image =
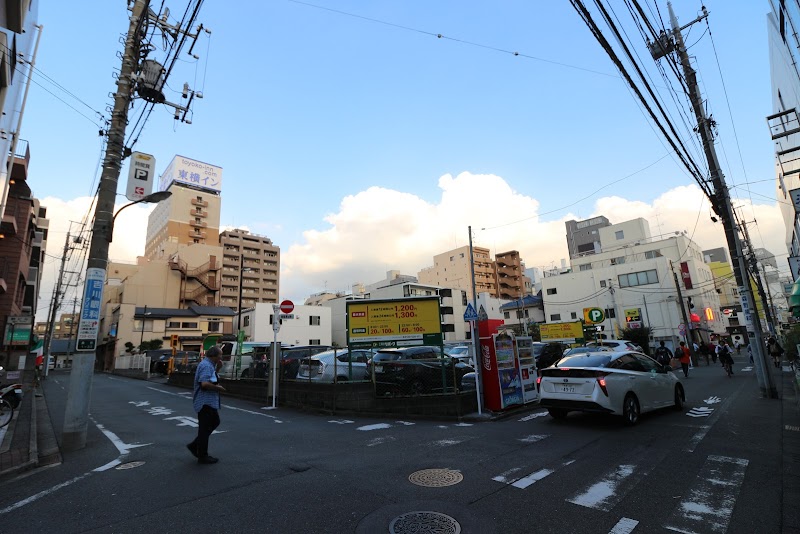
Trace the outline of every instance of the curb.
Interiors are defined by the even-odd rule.
[[[36,413],[36,389],[31,387],[31,408],[32,412],[30,420],[31,428],[29,438],[29,444],[28,461],[14,466],[0,472],[0,480],[14,474],[35,468],[38,464],[38,454],[37,433],[36,422],[37,424]],[[19,418],[15,424],[19,424]]]

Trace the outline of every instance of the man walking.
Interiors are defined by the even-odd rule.
[[[675,357],[679,359],[685,377],[688,378],[689,367],[690,359],[690,352],[684,341],[680,341],[679,346],[675,352]]]
[[[198,459],[199,464],[212,464],[218,462],[218,459],[208,454],[208,445],[209,437],[220,424],[220,420],[218,412],[220,408],[220,393],[226,390],[219,384],[216,371],[222,350],[216,345],[207,350],[204,358],[199,364],[195,373],[193,401],[194,408],[198,415],[198,433],[194,441],[187,445],[188,450]]]
[[[672,355],[670,349],[665,346],[665,342],[663,340],[659,342],[660,346],[655,350],[656,361],[665,366],[669,366]]]

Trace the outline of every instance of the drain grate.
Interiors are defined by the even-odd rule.
[[[409,481],[416,485],[427,487],[444,487],[454,485],[463,481],[463,475],[458,471],[447,469],[427,469],[414,472],[409,477]]]
[[[143,461],[131,461],[133,462],[129,462],[118,465],[115,469],[118,470],[123,470],[135,468],[145,464],[145,462]]]
[[[432,511],[416,511],[403,514],[393,519],[389,526],[389,534],[460,534],[461,530],[460,524],[452,517],[444,514]]]

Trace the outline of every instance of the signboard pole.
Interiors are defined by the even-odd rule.
[[[475,357],[476,389],[478,415],[482,415],[481,390],[481,372],[482,360],[480,348],[480,344],[477,325],[477,321],[470,321],[474,352]],[[471,226],[468,227],[469,237],[469,245],[470,263],[471,277],[472,299],[473,308],[477,310],[477,301],[475,277],[474,259]]]
[[[278,363],[278,358],[280,357],[280,353],[278,346],[277,336],[280,329],[280,319],[278,313],[280,309],[278,305],[273,305],[273,328],[274,336],[272,348],[272,368],[271,372],[272,376],[272,408],[276,408],[278,392],[278,383],[277,378],[279,366]]]

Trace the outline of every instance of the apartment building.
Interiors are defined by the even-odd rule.
[[[253,234],[245,230],[235,229],[220,233],[219,241],[223,251],[220,296],[219,304],[235,309],[252,307],[259,303],[277,303],[279,298],[280,260],[280,248],[273,244],[272,240],[266,237]],[[241,291],[241,304],[238,302]]]
[[[507,300],[520,299],[526,295],[526,287],[532,287],[531,281],[525,273],[525,267],[518,251],[515,250],[496,254],[494,264],[495,282],[497,290],[496,294],[499,299]]]
[[[598,216],[590,219],[579,221],[571,220],[565,221],[566,233],[566,237],[570,258],[576,258],[588,254],[593,254],[599,252],[602,248],[599,230],[608,226],[611,224],[607,218],[603,216]]]
[[[473,293],[472,288],[472,277],[469,246],[464,246],[434,256],[434,265],[423,269],[417,275],[418,283],[461,290],[467,294],[467,298],[471,301]],[[475,290],[476,294],[488,293],[494,297],[498,297],[497,276],[490,252],[487,248],[472,246],[475,277]]]

